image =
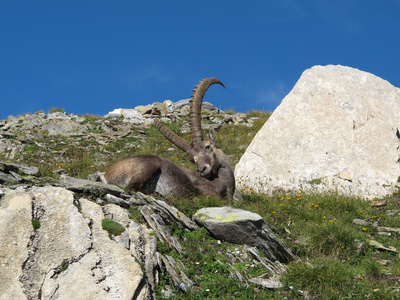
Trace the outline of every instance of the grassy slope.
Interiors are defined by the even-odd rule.
[[[392,292],[394,287],[399,288],[400,272],[400,261],[398,253],[377,250],[368,245],[368,240],[373,238],[386,246],[392,246],[400,250],[399,234],[388,236],[379,235],[374,223],[379,226],[400,227],[400,216],[388,216],[386,211],[400,208],[400,201],[394,196],[388,197],[389,201],[387,206],[383,208],[372,207],[369,203],[356,198],[347,198],[333,194],[299,194],[267,196],[249,192],[242,202],[233,203],[208,197],[200,197],[189,199],[169,199],[179,210],[190,216],[199,208],[207,206],[220,206],[229,205],[258,213],[263,217],[280,239],[286,242],[299,259],[289,264],[287,273],[282,276],[283,289],[270,291],[255,285],[242,286],[229,277],[230,269],[228,262],[248,278],[260,275],[265,271],[244,254],[243,247],[216,241],[210,237],[205,230],[190,233],[183,231],[178,227],[174,228],[174,235],[181,237],[187,250],[186,256],[180,257],[165,245],[159,243],[159,249],[162,253],[171,255],[184,263],[187,268],[186,274],[196,282],[196,293],[188,294],[177,291],[176,299],[233,299],[282,299],[286,297],[290,299],[303,298],[305,293],[312,299],[342,299],[346,298],[363,299],[395,299],[400,295]],[[72,176],[84,178],[97,171],[104,171],[106,167],[119,159],[137,154],[158,154],[188,168],[194,168],[181,151],[171,150],[173,146],[160,135],[155,128],[144,129],[132,128],[132,134],[103,146],[94,139],[82,139],[44,136],[37,144],[29,144],[25,146],[25,153],[15,159],[19,162],[40,167],[43,176],[54,177],[53,171],[63,168]],[[217,136],[218,145],[228,155],[234,167],[256,133],[266,121],[269,115],[262,112],[252,112],[247,115],[260,118],[254,122],[254,127],[226,125],[219,130]],[[172,283],[165,274],[160,279],[160,285],[156,292],[160,297],[162,286]],[[371,225],[363,227],[352,224],[354,218],[368,220]],[[168,125],[174,132],[178,132],[182,122]],[[92,116],[86,116],[88,123],[99,124],[99,120]],[[190,136],[186,134],[181,136],[189,141]],[[243,254],[242,263],[236,256]],[[138,139],[133,136],[141,136],[146,139]],[[103,133],[99,125],[97,132]],[[240,253],[232,256],[226,253]]]

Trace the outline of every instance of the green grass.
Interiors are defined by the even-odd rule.
[[[189,255],[175,258],[181,260],[196,279],[199,290],[194,296],[177,291],[178,295],[176,299],[211,299],[219,297],[230,299],[229,289],[238,293],[237,297],[244,299],[284,299],[302,299],[305,293],[312,299],[386,299],[397,299],[393,287],[399,288],[400,263],[399,254],[379,251],[369,246],[367,241],[373,238],[385,245],[400,249],[399,236],[385,237],[378,235],[373,223],[378,222],[379,227],[394,223],[393,218],[399,221],[397,217],[387,217],[385,210],[398,208],[397,201],[389,201],[388,207],[381,209],[374,208],[370,203],[357,198],[344,197],[334,194],[300,194],[268,196],[253,194],[245,196],[244,201],[232,203],[220,199],[216,206],[229,205],[259,213],[263,217],[280,239],[288,245],[298,258],[287,265],[287,271],[280,280],[284,283],[284,288],[276,291],[269,291],[253,285],[245,287],[229,279],[230,263],[248,279],[266,272],[255,267],[251,268],[252,258],[241,262],[228,257],[223,254],[233,247],[243,250],[242,246],[223,243],[219,244],[207,234],[198,238],[198,233],[188,233],[182,236],[184,246]],[[182,212],[191,215],[194,209],[189,205],[193,204],[196,208],[202,204],[214,206],[216,203],[206,203],[211,199],[203,197],[189,200],[182,199],[174,205]],[[371,222],[371,226],[363,227],[352,223],[353,218],[361,218]],[[386,265],[381,264],[386,261]],[[201,262],[199,266],[196,262]]]
[[[41,226],[40,220],[38,219],[32,219],[32,225],[34,229],[35,230],[39,229]]]
[[[258,194],[247,189],[242,202],[233,202],[212,197],[200,197],[172,199],[164,199],[167,203],[174,206],[189,217],[201,208],[227,205],[251,211],[261,215],[281,241],[285,242],[296,255],[296,260],[287,264],[287,272],[280,277],[285,287],[272,291],[253,284],[244,287],[231,277],[233,266],[247,279],[267,273],[262,267],[254,262],[252,257],[245,255],[244,247],[217,241],[203,229],[197,232],[188,232],[174,223],[171,227],[173,234],[179,238],[185,249],[182,257],[166,244],[158,243],[158,251],[165,255],[170,255],[185,265],[185,274],[196,283],[191,294],[175,288],[175,296],[169,299],[296,299],[304,299],[306,295],[311,299],[400,299],[400,294],[393,291],[399,287],[400,273],[400,254],[377,250],[368,244],[368,240],[374,239],[386,246],[392,246],[400,250],[400,234],[394,233],[390,236],[379,235],[377,226],[400,227],[400,215],[389,216],[386,211],[400,209],[400,201],[397,195],[388,196],[388,205],[382,208],[372,207],[369,202],[355,197],[345,197],[334,194],[279,194],[272,196]],[[25,145],[25,151],[12,161],[40,167],[41,176],[57,179],[53,171],[64,168],[69,175],[86,179],[89,174],[104,170],[113,163],[123,158],[140,154],[156,154],[169,159],[186,168],[194,168],[185,155],[168,141],[154,128],[137,128],[132,126],[130,135],[119,139],[108,141],[106,145],[101,144],[93,137],[72,137],[50,136],[45,132],[32,144]],[[223,125],[217,132],[217,144],[228,156],[234,168],[255,135],[269,117],[268,113],[254,111],[247,114],[247,118],[255,118],[253,128],[242,125]],[[164,269],[160,276],[160,283],[156,289],[157,298],[162,299],[161,290],[167,285],[174,285]],[[190,134],[181,134],[180,129],[185,121],[164,124],[184,139],[190,142]],[[96,116],[85,116],[85,123],[95,125],[95,133],[104,134]],[[135,221],[142,222],[143,218],[138,210],[131,208],[129,212]],[[352,223],[355,218],[369,221],[369,226],[359,226]],[[115,226],[118,235],[118,225],[110,223],[104,226],[109,230]],[[4,154],[0,154],[0,160],[4,160]],[[119,119],[112,123],[118,125]],[[237,251],[243,255],[236,256]]]
[[[102,222],[102,228],[108,232],[110,236],[113,235],[115,236],[120,235],[125,231],[125,228],[120,224],[114,221],[107,219],[103,219]]]

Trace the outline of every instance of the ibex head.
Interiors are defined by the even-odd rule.
[[[201,127],[201,107],[203,98],[206,91],[211,85],[217,83],[225,87],[220,80],[213,78],[207,78],[200,81],[193,91],[190,102],[190,108],[189,121],[191,130],[192,142],[189,143],[178,136],[160,123],[158,119],[154,119],[154,124],[163,135],[166,138],[186,153],[190,161],[196,163],[198,171],[203,178],[212,178],[216,177],[222,164],[227,162],[229,164],[225,155],[220,149],[215,146],[215,139],[216,135],[215,130],[211,128],[210,130],[208,139],[204,140]]]

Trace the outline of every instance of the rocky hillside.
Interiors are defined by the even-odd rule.
[[[188,167],[192,166],[152,127],[152,118],[158,117],[183,137],[187,137],[186,117],[188,100],[180,103],[159,103],[130,110],[122,110],[117,116],[116,111],[104,117],[71,115],[61,111],[53,111],[48,114],[41,112],[8,118],[0,122],[0,243],[1,255],[0,290],[1,298],[26,299],[74,299],[79,295],[79,299],[152,299],[161,295],[169,297],[180,291],[189,292],[199,291],[203,288],[196,283],[196,277],[188,275],[184,265],[171,256],[161,254],[159,248],[165,244],[181,256],[188,251],[173,231],[182,230],[197,236],[205,236],[199,225],[218,236],[220,240],[226,240],[236,244],[247,244],[242,250],[248,257],[249,265],[256,258],[258,267],[268,273],[268,277],[244,278],[232,265],[232,279],[244,283],[252,281],[261,286],[281,287],[277,277],[284,269],[278,261],[288,262],[293,256],[285,244],[281,243],[260,216],[253,222],[255,214],[241,210],[212,212],[202,211],[196,223],[173,206],[142,194],[130,193],[116,187],[87,180],[98,171],[103,171],[113,160],[140,153],[157,153],[168,157]],[[269,115],[261,113],[243,114],[225,113],[206,103],[203,109],[204,127],[232,131],[220,137],[223,142],[234,136],[234,127],[246,131],[245,139],[250,140],[254,122],[259,127]],[[244,151],[246,144],[231,150],[230,156],[234,162],[240,154],[234,151]],[[224,236],[221,232],[237,232],[241,226],[244,236]],[[220,219],[230,218],[228,223],[236,229],[224,229]],[[170,284],[160,284],[160,277],[169,277]],[[240,258],[235,253],[230,259],[232,264]],[[248,237],[250,227],[254,239],[244,242]],[[211,225],[203,220],[214,220]],[[232,215],[241,216],[232,220]]]

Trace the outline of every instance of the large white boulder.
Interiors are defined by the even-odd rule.
[[[284,99],[255,137],[236,167],[235,172],[238,188],[253,190],[262,193],[270,193],[277,191],[315,190],[320,191],[332,190],[343,194],[371,198],[378,197],[394,192],[400,175],[400,131],[400,90],[384,80],[372,74],[348,67],[328,65],[329,66],[315,66],[305,71],[292,90]]]

